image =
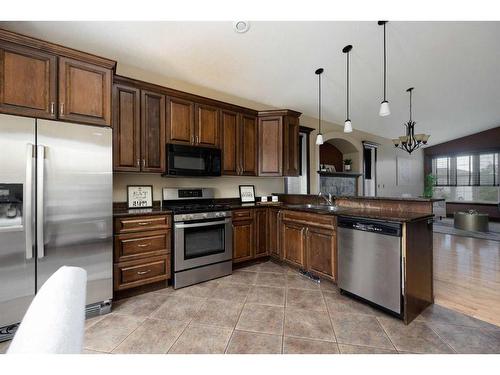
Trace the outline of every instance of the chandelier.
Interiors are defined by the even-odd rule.
[[[411,154],[415,150],[426,144],[430,136],[426,134],[415,134],[415,130],[414,128],[416,123],[412,119],[412,92],[414,88],[412,87],[405,90],[409,92],[410,104],[410,117],[408,122],[403,125],[406,127],[406,135],[393,139],[394,146],[403,150]]]

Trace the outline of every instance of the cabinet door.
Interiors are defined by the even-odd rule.
[[[234,112],[222,110],[221,115],[222,141],[222,156],[223,160],[222,175],[237,175],[239,172],[239,158],[238,156],[239,148],[238,114]]]
[[[147,172],[164,172],[165,166],[165,96],[157,93],[143,90],[141,93],[141,118],[142,140],[141,144],[142,156],[142,171]]]
[[[197,104],[196,106],[195,143],[198,145],[206,147],[219,147],[219,130],[220,126],[219,117],[219,109],[215,107]]]
[[[256,240],[255,257],[259,257],[268,255],[267,240],[267,227],[268,229],[267,212],[268,212],[267,208],[260,208],[255,210],[256,234]]]
[[[259,118],[259,127],[258,131],[259,143],[259,176],[282,176],[282,157],[283,151],[282,142],[283,138],[282,129],[282,117],[279,116]]]
[[[184,144],[195,144],[194,133],[194,104],[193,102],[177,98],[169,97],[167,103],[167,114],[168,118],[167,123],[167,140],[169,143]]]
[[[278,240],[279,236],[278,218],[279,214],[279,210],[275,208],[268,208],[268,233],[267,239],[268,237],[268,242],[267,247],[270,255],[278,258],[280,257]]]
[[[324,277],[334,280],[336,280],[336,240],[335,231],[312,226],[308,228],[306,239],[307,269]]]
[[[59,57],[59,118],[63,120],[85,123],[96,125],[111,125],[111,94],[112,74],[111,70],[101,67],[71,59]]]
[[[241,134],[240,138],[241,150],[241,174],[244,175],[256,176],[257,174],[257,120],[255,116],[242,114],[240,118],[240,124]]]
[[[284,221],[281,226],[282,227],[281,234],[281,243],[283,258],[288,261],[300,267],[305,267],[305,237],[306,227],[292,222],[288,222]]]
[[[113,85],[113,167],[114,171],[126,171],[135,172],[140,171],[141,165],[141,145],[140,122],[141,118],[140,111],[140,90],[136,88],[123,85]]]
[[[255,251],[255,227],[253,219],[251,220],[247,220],[237,221],[232,223],[233,231],[233,262],[235,263],[253,259]]]
[[[56,73],[57,65],[57,60],[56,56],[20,46],[7,44],[0,44],[0,112],[26,116],[52,119],[56,118],[56,91],[57,77]]]
[[[285,119],[283,128],[284,134],[284,143],[283,147],[284,153],[283,158],[284,156],[283,164],[284,166],[283,175],[288,176],[299,176],[299,157],[301,157],[299,154],[299,120],[297,117],[287,116]]]

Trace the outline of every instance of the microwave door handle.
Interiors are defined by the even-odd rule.
[[[45,146],[39,144],[37,147],[37,204],[36,202],[37,212],[36,224],[37,234],[37,253],[38,258],[42,258],[45,256],[44,251],[44,176]]]
[[[26,259],[33,259],[33,250],[34,246],[33,239],[33,209],[32,205],[33,195],[33,175],[34,153],[34,145],[28,142],[26,150],[26,170],[25,187],[24,198],[25,206],[24,210],[25,220],[25,233]]]
[[[189,224],[181,223],[175,223],[175,229],[180,228],[178,229],[186,228],[205,227],[231,223],[231,219],[227,219],[225,220],[213,222],[205,222]]]

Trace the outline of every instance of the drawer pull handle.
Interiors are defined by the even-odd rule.
[[[151,246],[151,242],[143,244],[138,244],[138,248],[139,247],[143,248]]]
[[[138,271],[137,274],[139,275],[143,275],[147,274],[151,272],[151,269],[144,271]]]
[[[138,225],[143,226],[148,225],[151,223],[149,222],[139,222]]]

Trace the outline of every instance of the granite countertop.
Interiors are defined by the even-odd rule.
[[[435,198],[413,197],[382,197],[376,196],[378,197],[358,196],[337,196],[336,199],[357,200],[385,200],[396,201],[419,202],[430,202],[443,201],[446,199],[442,198]]]
[[[276,207],[283,209],[304,212],[309,212],[318,214],[339,216],[343,216],[372,219],[391,222],[396,222],[400,223],[405,222],[409,222],[423,220],[433,218],[434,214],[425,213],[372,209],[365,209],[341,207],[334,211],[330,211],[326,209],[317,207],[317,204],[313,207],[308,207],[304,204],[288,204],[280,202],[279,204],[232,204],[231,209],[259,208],[264,207]]]
[[[282,209],[304,212],[308,212],[325,215],[345,216],[361,218],[365,218],[398,223],[417,221],[432,218],[434,214],[388,210],[339,207],[334,211],[330,211],[324,208],[321,208],[316,205],[312,207],[308,207],[304,204],[290,204],[279,202],[278,203],[256,204],[229,203],[229,207],[231,210],[251,208],[252,209],[256,208],[275,207]],[[118,207],[113,210],[113,217],[135,216],[133,215],[142,216],[164,214],[171,214],[173,211],[157,206],[152,208],[132,209],[128,209],[124,207]]]

